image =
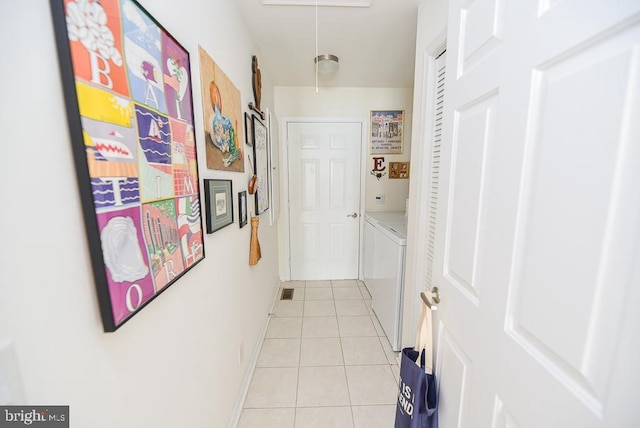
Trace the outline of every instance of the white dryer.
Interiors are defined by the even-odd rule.
[[[402,323],[406,238],[406,218],[404,212],[365,213],[364,248],[364,282],[372,297],[372,307],[389,340],[394,351],[401,351]]]

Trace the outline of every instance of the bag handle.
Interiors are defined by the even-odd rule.
[[[432,309],[428,307],[424,301],[421,306],[421,310],[416,338],[416,344],[414,349],[420,353],[425,352],[425,372],[428,374],[433,374],[433,344],[432,321]],[[420,367],[421,358],[418,358],[415,363]]]

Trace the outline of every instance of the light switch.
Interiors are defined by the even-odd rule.
[[[385,194],[376,194],[375,196],[375,200],[376,204],[384,204],[385,202]]]

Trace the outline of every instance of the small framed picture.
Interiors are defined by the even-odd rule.
[[[245,122],[245,128],[246,144],[249,146],[253,146],[253,140],[252,117],[251,115],[245,112],[244,114]]]
[[[242,228],[246,225],[248,221],[247,208],[247,191],[243,191],[238,193],[238,197],[239,223],[239,227]]]
[[[390,179],[409,179],[409,162],[390,162],[389,165],[390,169],[389,174]]]
[[[213,233],[233,223],[232,180],[204,179],[205,189],[206,223],[207,234]]]

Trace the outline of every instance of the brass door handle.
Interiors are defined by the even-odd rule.
[[[439,291],[437,287],[433,287],[431,293],[431,299],[429,299],[425,293],[426,292],[421,292],[420,295],[423,302],[432,310],[437,310],[437,306],[440,302],[440,300]]]

